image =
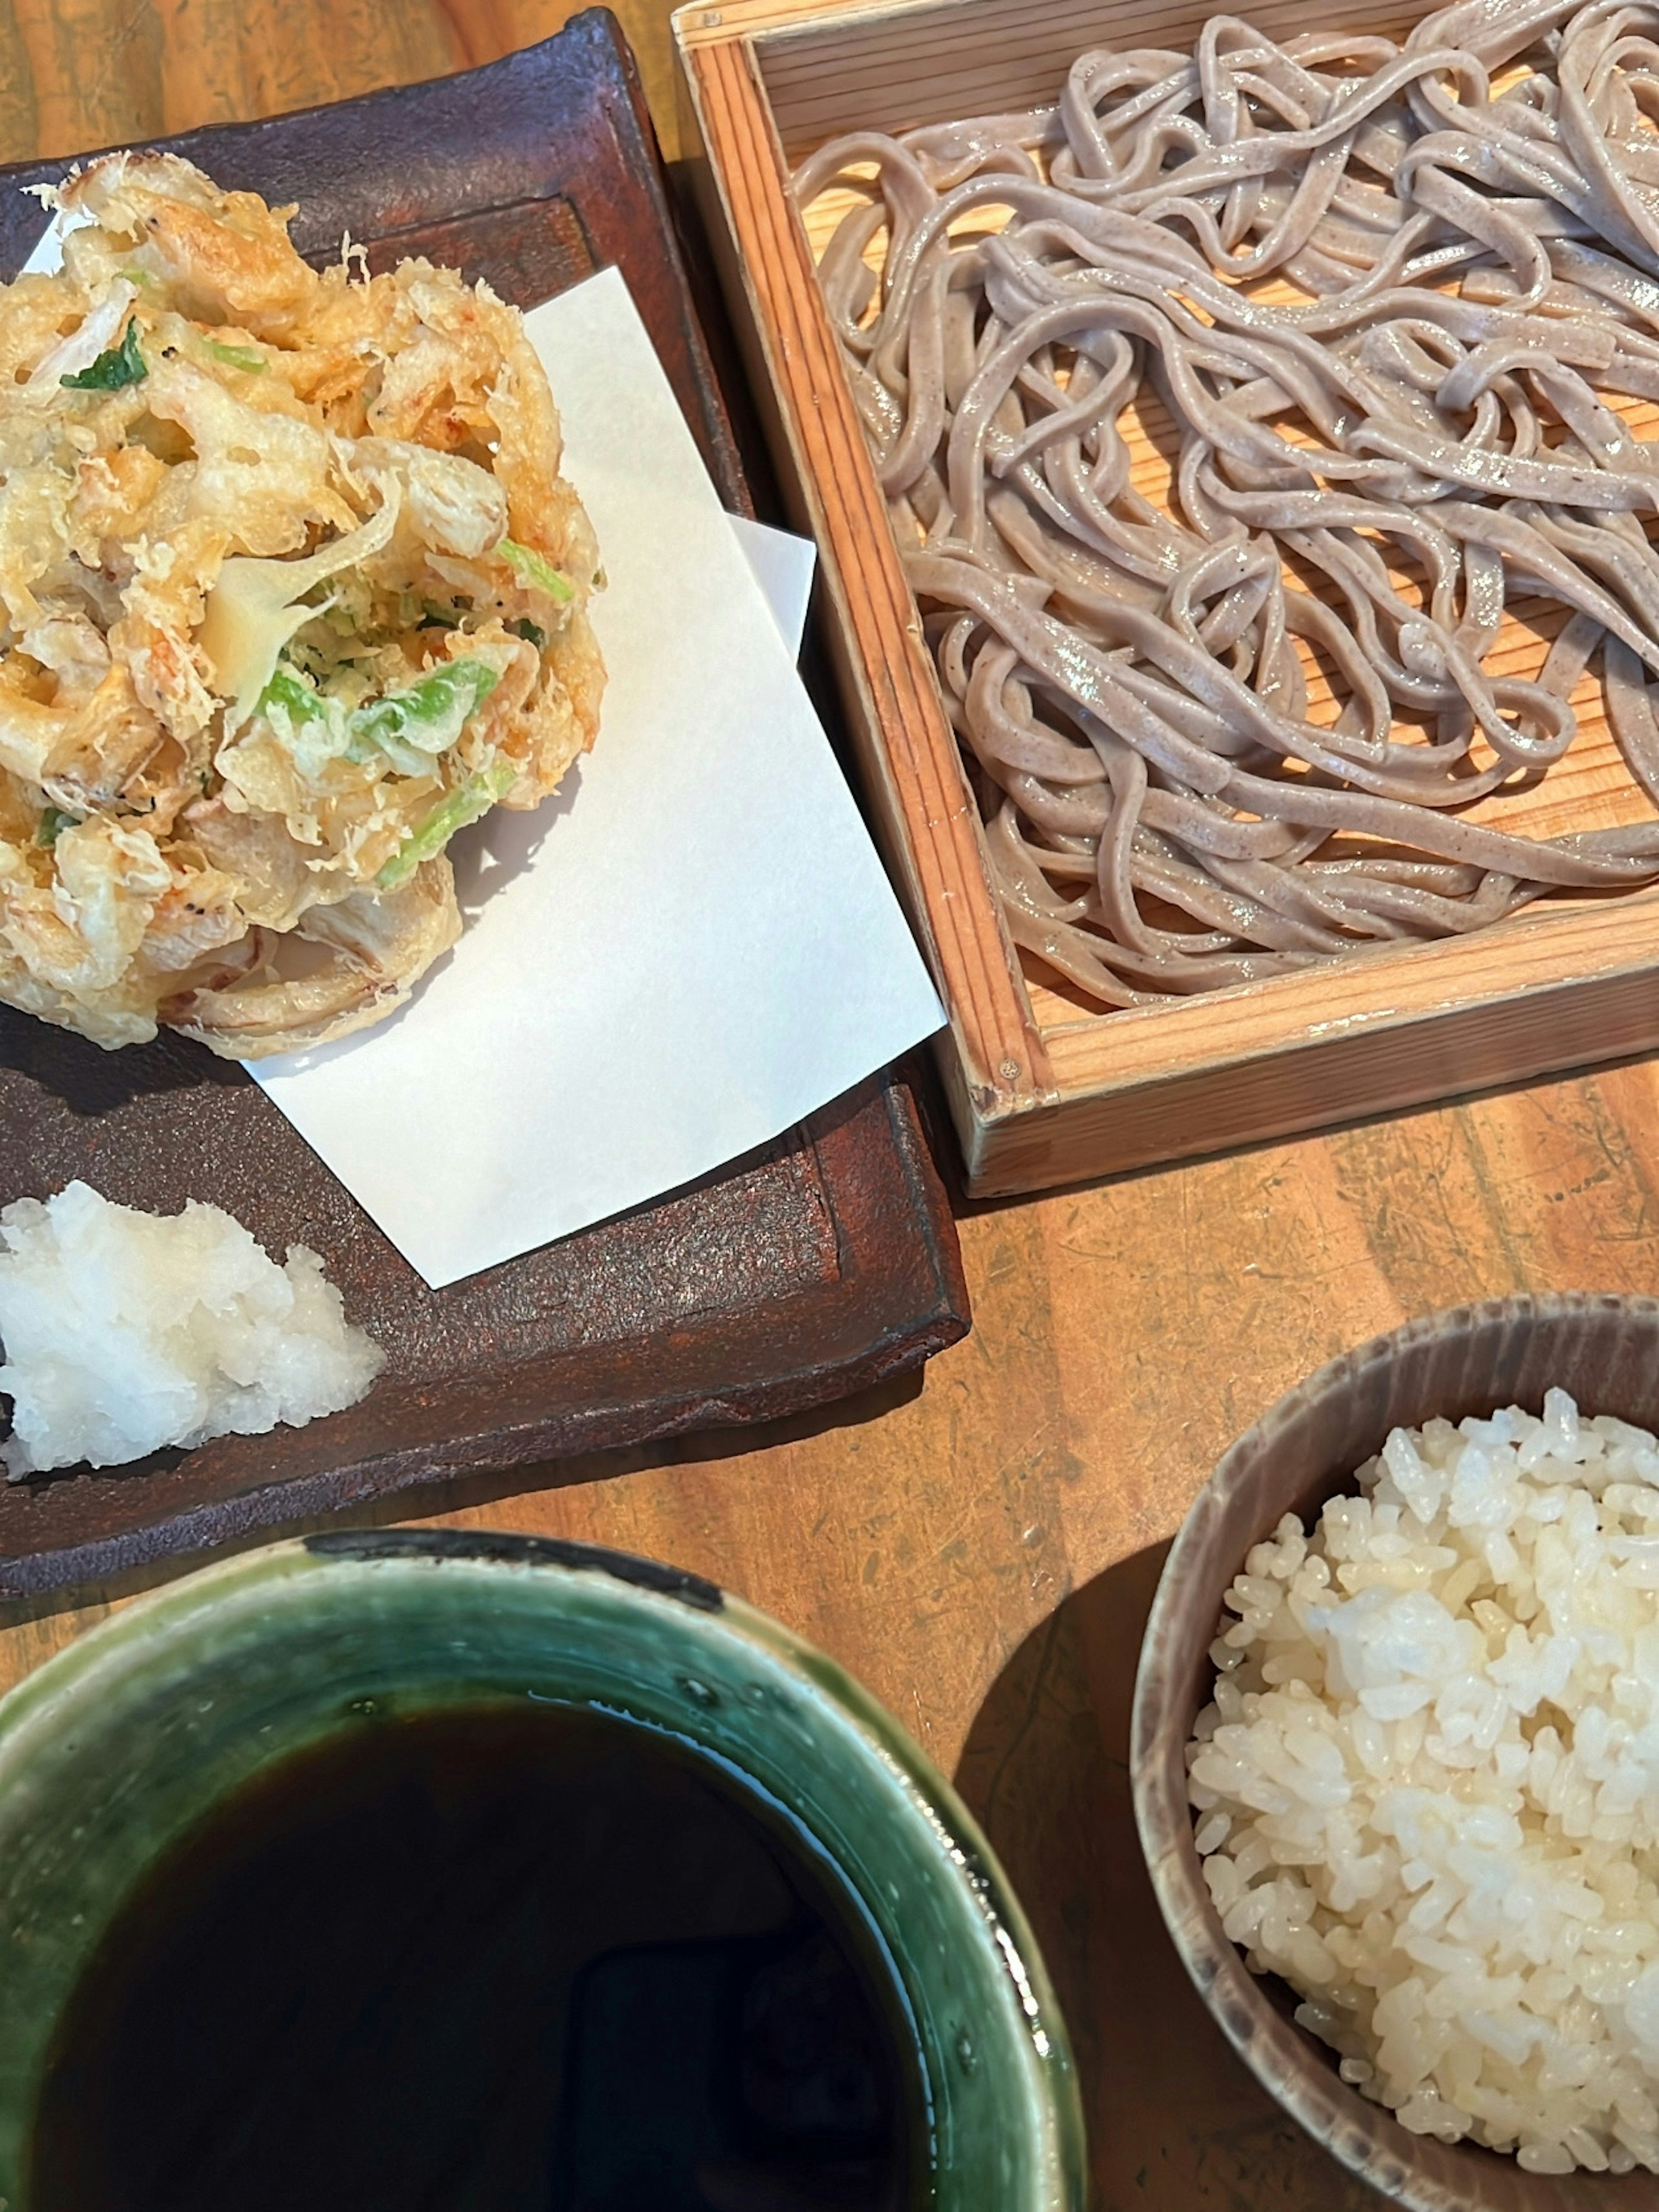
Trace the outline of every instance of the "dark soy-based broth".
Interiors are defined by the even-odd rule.
[[[709,1761],[637,1726],[591,1713],[515,1701],[403,1717],[368,1712],[318,1746],[281,1759],[207,1815],[161,1858],[125,1905],[60,2020],[33,2129],[28,2212],[907,2212],[927,2198],[917,2083],[890,1978],[857,1908],[761,1802]]]

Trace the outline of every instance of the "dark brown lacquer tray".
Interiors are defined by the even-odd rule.
[[[241,1070],[177,1037],[115,1054],[0,1007],[0,1200],[47,1194],[78,1176],[119,1201],[169,1212],[192,1196],[225,1205],[276,1255],[300,1241],[319,1251],[348,1307],[385,1345],[388,1367],[368,1400],[340,1416],[258,1438],[228,1437],[123,1470],[70,1472],[0,1487],[0,1599],[43,1595],[417,1488],[426,1506],[446,1479],[803,1409],[913,1367],[965,1333],[968,1309],[953,1228],[904,1083],[894,1071],[871,1079],[777,1142],[685,1190],[439,1292],[430,1291]],[[538,46],[462,76],[246,125],[208,129],[167,142],[223,183],[300,204],[293,235],[314,261],[334,258],[347,231],[379,269],[416,252],[453,264],[526,307],[612,262],[622,267],[723,498],[744,512],[750,504],[685,278],[634,62],[611,15],[593,9]],[[0,271],[14,274],[39,234],[40,210],[17,186],[64,173],[58,161],[0,170]]]

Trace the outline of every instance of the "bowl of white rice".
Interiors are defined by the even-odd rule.
[[[1657,1299],[1566,1293],[1498,1300],[1417,1321],[1339,1359],[1287,1395],[1225,1453],[1172,1546],[1146,1630],[1137,1682],[1133,1755],[1137,1820],[1156,1893],[1182,1960],[1227,2037],[1279,2102],[1342,2162],[1392,2197],[1427,2212],[1623,2212],[1659,2203],[1659,1303]]]

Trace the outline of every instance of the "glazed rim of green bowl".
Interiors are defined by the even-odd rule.
[[[940,2212],[1082,2212],[1085,2164],[1079,2100],[1066,2032],[1032,1936],[991,1850],[956,1795],[885,1711],[832,1661],[765,1615],[696,1577],[623,1554],[545,1540],[439,1530],[334,1534],[275,1545],[205,1570],[123,1609],[57,1656],[0,1701],[0,1896],[8,1960],[0,1981],[0,2202],[24,2212],[28,2129],[52,2027],[103,1927],[156,1851],[269,1759],[383,1713],[524,1695],[595,1709],[676,1735],[760,1793],[862,1911],[906,2017],[927,2116],[931,2185],[921,2199]]]
[[[1587,1413],[1607,1413],[1659,1431],[1659,1298],[1565,1291],[1499,1298],[1417,1319],[1337,1358],[1287,1394],[1227,1449],[1189,1510],[1166,1560],[1143,1640],[1133,1705],[1132,1772],[1137,1826],[1158,1899],[1183,1965],[1228,2039],[1275,2099],[1346,2167],[1417,2212],[1654,2212],[1656,2179],[1650,2173],[1534,2175],[1484,2148],[1416,2136],[1340,2079],[1334,2054],[1292,2022],[1283,1988],[1254,1976],[1223,1929],[1201,1872],[1186,1793],[1185,1747],[1214,1673],[1207,1656],[1227,1589],[1252,1545],[1268,1534],[1287,1510],[1310,1520],[1399,1425],[1417,1426],[1437,1413],[1455,1420],[1515,1403],[1538,1410],[1548,1386],[1565,1387]]]

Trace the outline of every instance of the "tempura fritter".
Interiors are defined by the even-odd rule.
[[[173,1026],[239,1060],[300,1049],[383,1018],[460,932],[447,840],[493,806],[533,807],[595,737],[605,672],[586,611],[599,561],[586,514],[560,472],[561,429],[546,378],[517,314],[482,286],[416,259],[373,278],[343,262],[318,274],[293,249],[285,211],[218,187],[177,157],[112,155],[67,182],[60,203],[94,219],[64,239],[64,270],[0,287],[0,999],[114,1048]]]

